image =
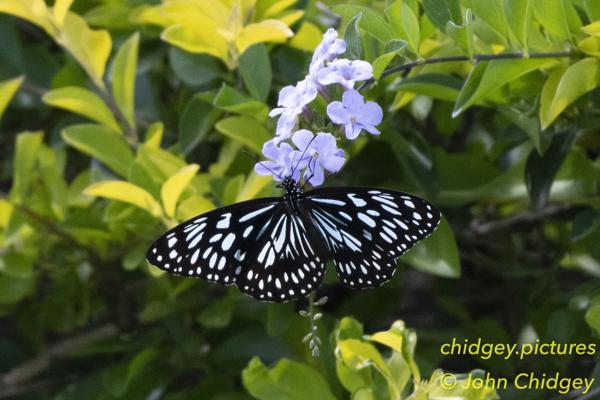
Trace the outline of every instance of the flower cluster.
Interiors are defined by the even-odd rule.
[[[334,173],[341,169],[345,160],[343,150],[338,148],[336,137],[330,132],[320,132],[316,134],[307,129],[299,129],[303,124],[311,127],[310,111],[307,106],[321,94],[327,101],[329,97],[328,86],[338,85],[344,90],[341,101],[331,101],[327,107],[327,115],[332,123],[339,126],[348,140],[355,140],[363,130],[374,135],[380,134],[376,127],[382,121],[383,111],[377,103],[365,100],[361,94],[353,88],[356,83],[373,77],[372,67],[367,61],[339,58],[346,50],[346,44],[334,29],[329,29],[315,50],[309,68],[309,72],[302,81],[293,86],[286,86],[279,92],[278,107],[270,112],[269,116],[278,118],[275,138],[265,143],[263,147],[263,155],[271,160],[258,162],[254,170],[261,175],[273,175],[274,179],[280,181],[289,175],[298,182],[304,170],[304,180],[314,186],[320,186],[324,181],[326,172]]]

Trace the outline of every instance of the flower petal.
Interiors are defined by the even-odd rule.
[[[299,151],[303,152],[307,149],[314,137],[313,133],[306,129],[302,129],[295,132],[292,137],[292,141]]]
[[[350,116],[348,112],[341,101],[333,101],[328,105],[327,110],[327,114],[332,122],[336,124],[345,124],[350,121]]]

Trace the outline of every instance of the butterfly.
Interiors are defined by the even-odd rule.
[[[396,269],[396,258],[435,230],[440,220],[440,212],[427,201],[410,194],[383,189],[344,187],[316,189],[304,192],[292,177],[286,177],[279,185],[286,191],[282,197],[263,198],[241,202],[214,210],[191,219],[175,227],[157,239],[147,251],[147,261],[170,274],[201,278],[226,285],[234,284],[243,292],[258,300],[280,302],[303,298],[320,286],[328,261],[332,260],[341,282],[352,290],[377,287],[391,279]]]

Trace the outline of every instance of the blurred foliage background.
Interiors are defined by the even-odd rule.
[[[439,345],[455,338],[509,343],[562,342],[596,343],[600,328],[600,222],[598,189],[600,138],[600,3],[594,0],[399,0],[391,1],[237,0],[0,0],[0,267],[0,399],[331,399],[424,399],[445,396],[468,399],[514,398],[525,399],[557,398],[557,392],[483,389],[445,392],[439,386],[440,370],[511,377],[521,370],[600,378],[597,355],[514,358],[443,357]],[[386,108],[381,137],[360,138],[347,149],[349,164],[327,184],[378,186],[420,194],[436,204],[446,217],[437,232],[398,261],[400,271],[390,283],[376,290],[353,292],[342,287],[331,268],[318,295],[330,298],[320,309],[321,357],[313,358],[303,340],[310,322],[297,313],[307,304],[266,304],[244,297],[236,289],[164,275],[144,262],[145,251],[154,238],[178,222],[224,204],[279,193],[270,179],[252,173],[254,160],[242,152],[260,154],[261,145],[273,135],[274,123],[267,116],[280,88],[303,78],[312,51],[326,28],[334,25],[348,42],[350,57],[368,59],[374,66],[376,82],[363,93]]]

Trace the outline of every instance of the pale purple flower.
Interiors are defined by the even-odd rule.
[[[313,54],[309,69],[309,74],[315,76],[324,65],[325,62],[335,59],[339,55],[343,54],[346,50],[346,44],[344,40],[338,39],[338,35],[337,31],[330,27],[323,35],[322,41],[320,43],[316,48]]]
[[[373,70],[371,64],[365,61],[357,60],[338,59],[329,63],[326,67],[320,70],[317,75],[317,80],[321,85],[340,84],[346,89],[352,89],[356,81],[363,81],[372,78],[373,74]]]
[[[296,86],[287,86],[281,89],[278,100],[279,107],[272,110],[269,114],[270,118],[280,115],[277,125],[276,133],[278,137],[278,141],[284,140],[290,137],[295,126],[296,122],[296,118],[302,111],[304,107],[315,99],[317,95],[317,88],[315,83],[312,78],[308,77],[302,81],[298,82]]]
[[[329,104],[327,108],[327,113],[332,122],[339,125],[344,125],[346,137],[351,140],[355,139],[363,129],[372,134],[377,135],[381,132],[376,129],[376,125],[380,124],[383,116],[383,112],[380,106],[376,103],[371,101],[365,102],[363,96],[353,89],[347,91],[343,94],[342,101],[335,101]]]
[[[332,172],[338,172],[342,167],[345,161],[344,156],[344,151],[338,148],[335,137],[329,133],[319,133],[315,136],[312,132],[303,129],[294,133],[292,140],[302,155],[302,160],[307,168],[304,174],[304,178],[313,186],[320,186],[324,181],[325,171]]]
[[[294,149],[287,143],[283,143],[278,146],[275,140],[270,140],[263,145],[262,153],[273,161],[260,161],[255,164],[255,172],[262,176],[272,175],[276,181],[280,181],[288,176],[292,176],[294,180],[298,181],[300,177],[300,170],[307,165],[308,160],[300,160],[301,153]]]

